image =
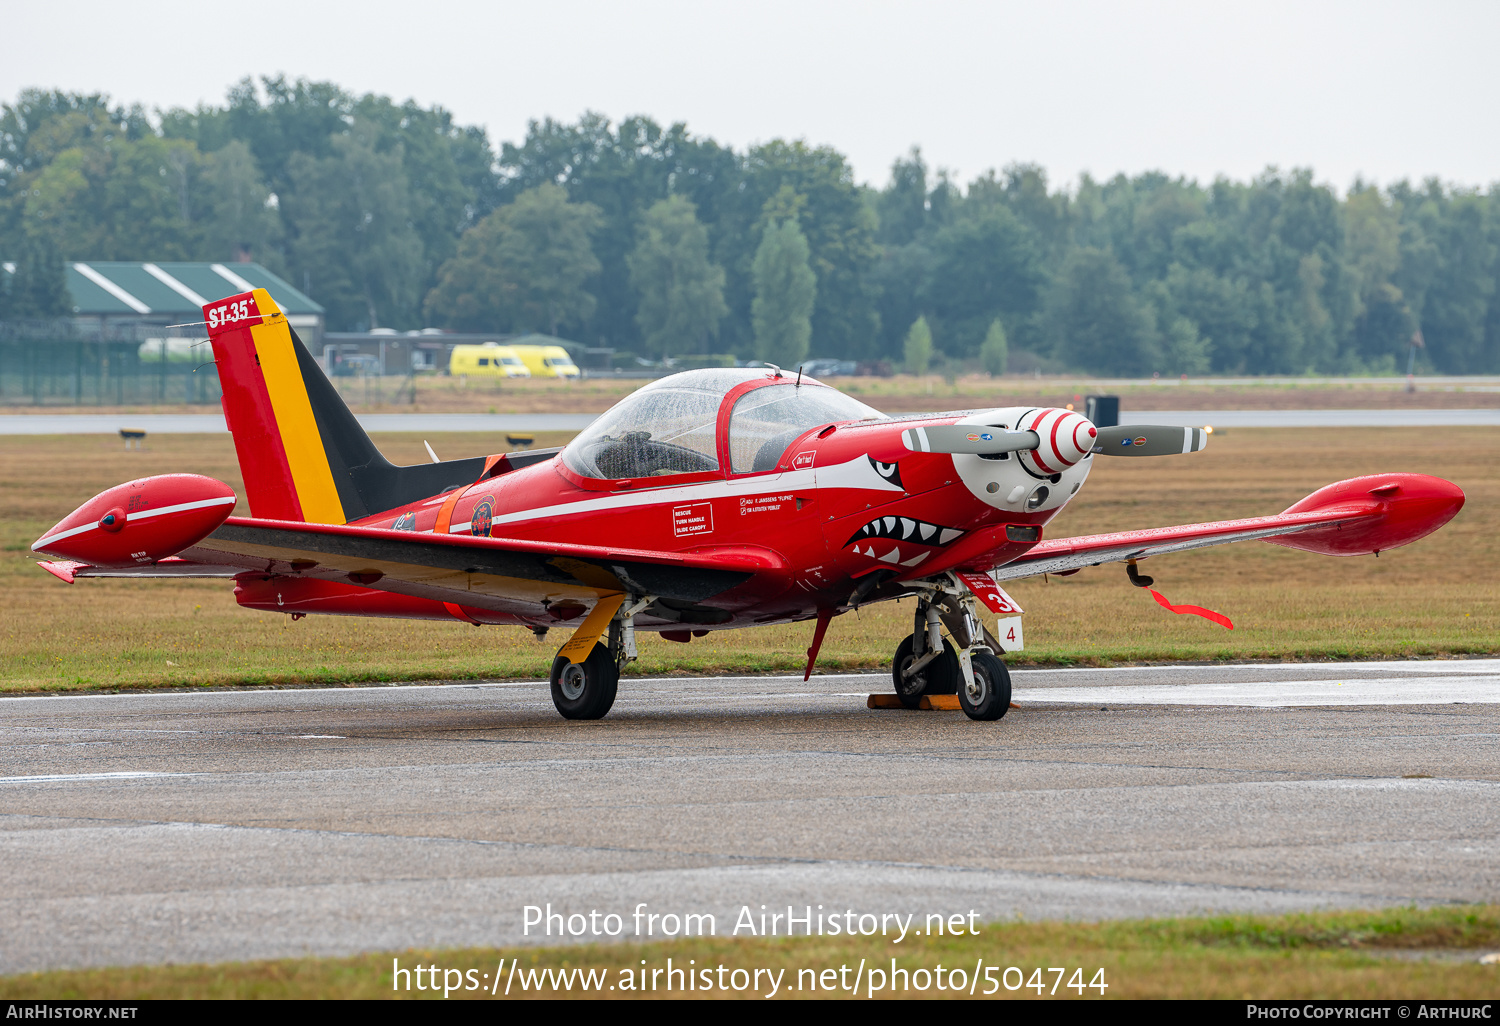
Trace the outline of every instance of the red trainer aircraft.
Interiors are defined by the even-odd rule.
[[[1082,487],[1095,455],[1153,456],[1200,451],[1207,440],[1201,429],[1136,425],[1100,428],[1069,410],[1016,407],[891,419],[826,385],[771,368],[694,370],[657,380],[622,400],[564,448],[402,467],[383,458],[263,289],[204,307],[251,516],[228,516],[238,498],[225,483],[192,474],[169,474],[124,483],[83,504],[32,546],[55,559],[40,565],[68,583],[79,577],[220,577],[233,579],[239,604],[266,611],[446,620],[574,630],[552,664],[551,691],[560,714],[577,720],[603,717],[612,706],[621,668],[635,656],[635,630],[652,630],[679,642],[715,629],[815,620],[809,673],[831,617],[864,604],[907,596],[917,600],[913,632],[896,649],[892,674],[901,703],[916,707],[925,694],[955,693],[971,719],[998,719],[1009,708],[1010,682],[985,613],[1019,613],[999,586],[1006,580],[1124,560],[1137,584],[1136,559],[1252,538],[1336,556],[1377,552],[1419,539],[1451,520],[1465,500],[1456,485],[1423,474],[1383,474],[1330,484],[1276,516],[1044,541],[1044,527]]]

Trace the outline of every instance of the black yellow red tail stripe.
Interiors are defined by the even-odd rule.
[[[223,410],[236,447],[252,517],[331,524],[347,523],[475,481],[485,469],[484,458],[397,467],[381,455],[265,289],[257,289],[203,307],[223,391]]]
[[[349,519],[340,501],[296,354],[297,345],[283,313],[263,288],[203,307],[223,391],[223,409],[237,448],[252,517],[341,524]]]

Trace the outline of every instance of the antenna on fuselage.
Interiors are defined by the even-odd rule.
[[[800,388],[800,381],[802,374],[802,365],[799,365],[797,377],[793,387]]]

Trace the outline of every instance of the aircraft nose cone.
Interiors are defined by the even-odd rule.
[[[1062,409],[1052,408],[1038,411],[1026,417],[1018,427],[1035,431],[1040,439],[1040,445],[1030,456],[1037,469],[1046,474],[1058,473],[1076,464],[1091,451],[1098,431],[1090,420],[1080,414]]]

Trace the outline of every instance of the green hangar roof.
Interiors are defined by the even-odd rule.
[[[256,263],[151,262],[78,262],[67,265],[66,278],[75,314],[85,316],[134,316],[165,315],[200,320],[202,305],[256,288],[265,288],[288,316],[323,316],[324,308],[282,279]]]

